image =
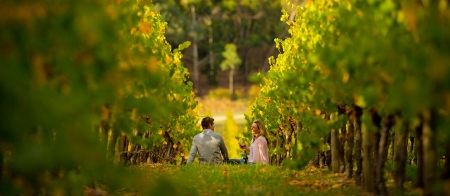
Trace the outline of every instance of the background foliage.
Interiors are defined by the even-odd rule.
[[[93,186],[97,183],[106,185],[110,188],[126,187],[134,181],[132,172],[124,173],[123,169],[112,164],[122,152],[114,148],[117,138],[122,135],[148,149],[167,143],[168,138],[174,142],[178,157],[182,157],[190,144],[185,138],[189,138],[199,130],[196,124],[195,102],[191,83],[186,81],[189,72],[181,64],[181,50],[190,45],[186,42],[174,51],[166,41],[164,35],[167,24],[162,22],[159,14],[151,10],[152,6],[149,1],[119,1],[115,2],[95,1],[3,1],[0,6],[3,13],[0,22],[1,29],[0,44],[4,49],[0,57],[0,89],[1,95],[0,102],[2,122],[0,126],[1,192],[6,195],[21,194],[27,195],[69,193],[79,195],[86,185]],[[151,133],[148,138],[136,136],[146,132]]]

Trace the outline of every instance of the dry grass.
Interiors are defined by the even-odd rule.
[[[219,116],[226,115],[227,111],[228,110],[232,110],[230,111],[234,114],[242,114],[246,112],[250,104],[248,101],[244,100],[233,100],[233,101],[229,99],[213,99],[209,98],[205,97],[207,98],[196,98],[199,103],[197,107],[199,111],[200,116],[210,115],[215,116]]]

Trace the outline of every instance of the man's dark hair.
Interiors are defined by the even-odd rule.
[[[214,124],[214,119],[210,117],[205,117],[204,119],[203,117],[201,124],[203,129],[206,129],[210,126],[208,125]]]

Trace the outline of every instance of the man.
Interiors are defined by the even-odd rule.
[[[199,163],[204,164],[220,164],[224,162],[228,162],[228,152],[222,136],[214,132],[214,118],[206,117],[202,119],[201,125],[202,123],[203,132],[196,135],[193,139],[191,150],[188,158],[187,163],[192,163],[197,153],[199,153]]]

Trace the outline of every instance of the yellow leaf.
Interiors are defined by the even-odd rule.
[[[145,34],[150,34],[152,32],[152,28],[149,23],[148,23],[144,21],[140,21],[139,24],[139,31],[140,31]]]
[[[126,62],[121,61],[120,63],[119,61],[119,68],[123,70],[128,70],[130,67],[128,63]]]
[[[170,64],[171,63],[172,59],[169,55],[166,55],[166,64]]]
[[[286,144],[285,147],[286,150],[289,150],[290,148],[290,144]]]
[[[385,81],[390,84],[393,83],[393,79],[388,73],[384,71],[380,71],[380,77]]]
[[[173,59],[173,63],[175,64],[179,64],[181,62],[178,55],[176,55]]]
[[[349,79],[349,73],[347,72],[345,73],[344,74],[342,80],[342,81],[345,85],[348,81]]]
[[[358,16],[363,17],[363,12],[362,11],[358,9],[357,12]]]
[[[173,94],[174,98],[178,101],[180,101],[180,96],[177,94]]]
[[[278,108],[278,111],[281,115],[283,112],[284,111],[280,108]]]
[[[298,108],[298,113],[302,113],[304,111],[304,107],[300,105]]]
[[[106,10],[108,15],[111,19],[115,19],[117,17],[117,13],[113,4],[111,4],[107,6],[107,10]]]
[[[132,148],[132,144],[130,142],[128,145],[127,151],[130,152]]]
[[[133,35],[136,33],[137,29],[137,27],[136,29],[135,27],[131,29],[130,34]]]
[[[133,121],[136,121],[136,115],[137,111],[136,113],[136,108],[133,108],[132,110],[130,119]]]
[[[416,31],[417,27],[418,20],[417,13],[417,7],[413,4],[408,5],[410,6],[405,6],[405,8],[403,10],[404,18],[406,22],[407,26],[410,31]]]
[[[171,94],[167,94],[167,98],[169,101],[173,101],[173,96],[172,98]]]
[[[147,69],[149,72],[150,73],[156,73],[158,71],[159,67],[159,65],[162,63],[156,59],[156,58],[152,56],[148,62],[147,65]]]
[[[174,144],[173,147],[175,149],[178,147],[177,144]]]
[[[321,113],[321,111],[319,110],[315,110],[315,115],[319,116]]]
[[[290,185],[297,185],[301,183],[299,180],[291,180],[291,181],[287,183]]]
[[[46,70],[45,69],[45,60],[43,56],[41,55],[33,55],[32,62],[34,73],[34,79],[35,83],[37,86],[41,86],[46,82],[47,78]]]
[[[357,96],[356,98],[355,105],[356,105],[363,108],[366,107],[366,103],[364,97],[362,96]]]
[[[445,0],[440,0],[439,3],[439,10],[441,13],[445,13],[447,10],[448,6],[448,2]]]
[[[109,119],[110,113],[109,108],[108,108],[105,106],[103,106],[102,109],[102,118],[100,119],[105,120]]]

